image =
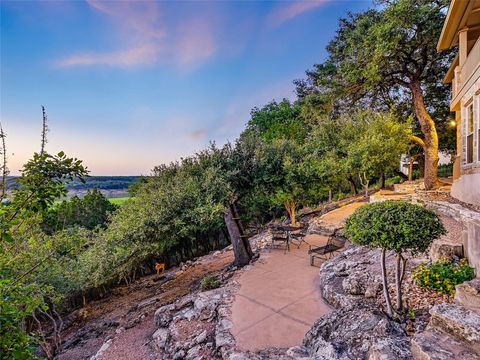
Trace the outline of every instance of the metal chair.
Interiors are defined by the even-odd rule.
[[[325,246],[315,247],[310,246],[309,255],[310,253],[310,265],[313,266],[315,258],[320,258],[324,260],[328,260],[337,252],[345,246],[347,239],[343,236],[337,236],[334,234],[329,237]]]
[[[308,244],[305,240],[308,230],[308,225],[305,225],[298,229],[300,230],[295,232],[290,233],[290,239],[293,240],[298,241],[297,245],[297,249],[299,249],[303,241],[304,242],[307,244]]]
[[[285,244],[285,253],[288,251],[286,250],[290,251],[289,240],[288,233],[280,228],[275,226],[271,228],[272,234],[272,247],[275,246],[275,242],[279,242]]]

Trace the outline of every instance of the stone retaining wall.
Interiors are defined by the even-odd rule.
[[[455,204],[445,201],[433,201],[427,203],[427,207],[428,207],[438,212],[449,216],[462,223],[464,229],[462,237],[465,255],[468,259],[470,263],[475,269],[477,276],[480,276],[480,213],[467,209],[459,204]]]

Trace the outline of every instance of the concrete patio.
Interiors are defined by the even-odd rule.
[[[320,260],[315,261],[317,266],[309,266],[308,245],[303,243],[298,250],[296,245],[291,245],[291,251],[285,254],[282,247],[265,250],[261,257],[250,270],[244,273],[239,280],[241,287],[232,306],[233,334],[236,340],[237,347],[242,350],[257,350],[269,347],[287,347],[300,344],[305,334],[320,316],[331,311],[330,307],[322,300],[318,275]],[[316,235],[309,235],[304,239],[311,245],[320,246],[326,243],[328,237]]]

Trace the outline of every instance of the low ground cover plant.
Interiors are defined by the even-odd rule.
[[[457,262],[446,259],[428,264],[422,264],[415,270],[413,275],[416,283],[419,286],[434,290],[451,296],[455,296],[455,285],[471,280],[475,277],[474,269],[467,263],[466,258],[458,262]]]
[[[221,286],[221,281],[216,277],[212,275],[206,275],[202,280],[200,286],[201,290],[203,291],[215,289]]]

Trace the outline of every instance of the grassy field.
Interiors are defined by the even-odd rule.
[[[109,198],[108,200],[112,203],[117,205],[121,205],[126,202],[129,198],[130,197],[122,197],[120,198]]]

